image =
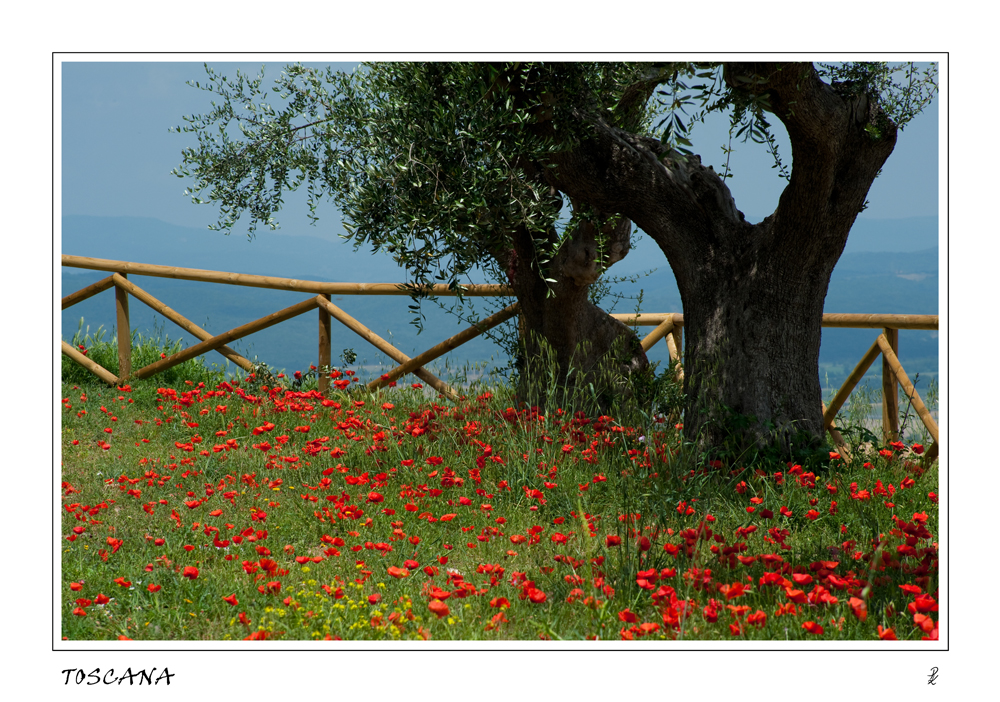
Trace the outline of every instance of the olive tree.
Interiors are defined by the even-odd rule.
[[[511,288],[521,306],[522,353],[529,361],[550,345],[566,386],[592,383],[599,368],[612,368],[619,377],[648,376],[651,369],[633,331],[600,310],[587,296],[591,286],[629,251],[633,224],[654,239],[675,273],[685,316],[685,432],[711,445],[733,430],[727,418],[740,414],[745,437],[761,445],[802,433],[814,443],[823,437],[818,362],[823,304],[832,271],[872,183],[895,146],[898,130],[927,104],[936,90],[933,67],[921,73],[879,63],[816,65],[809,63],[447,63],[368,63],[349,73],[288,65],[268,92],[261,76],[221,76],[208,67],[207,89],[220,99],[207,114],[188,117],[182,130],[197,134],[198,146],[186,149],[176,174],[193,179],[193,199],[220,204],[219,228],[230,231],[240,216],[249,215],[249,232],[261,224],[273,227],[287,190],[306,188],[311,217],[322,198],[336,202],[353,243],[388,251],[409,271],[416,296],[426,283],[447,281],[454,288],[477,265]],[[691,124],[711,111],[729,111],[734,136],[753,139],[771,150],[788,182],[772,215],[751,225],[737,208],[723,174],[703,165],[688,137]],[[787,131],[792,151],[789,169],[778,158],[769,118],[777,118]]]

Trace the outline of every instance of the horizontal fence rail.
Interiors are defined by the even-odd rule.
[[[410,295],[416,288],[407,284],[383,283],[335,283],[147,264],[68,255],[62,255],[62,266],[109,272],[113,274],[61,299],[63,310],[104,291],[115,289],[119,371],[118,377],[63,341],[62,353],[109,384],[119,385],[127,380],[147,378],[210,351],[216,351],[250,373],[254,364],[226,344],[316,309],[319,313],[318,368],[331,366],[331,318],[336,320],[400,364],[367,385],[373,391],[411,372],[447,398],[457,402],[461,397],[452,387],[426,369],[425,365],[520,313],[516,302],[411,359],[330,301],[332,295]],[[878,336],[830,402],[822,407],[824,427],[842,453],[849,456],[847,446],[833,421],[858,383],[879,356],[883,357],[882,378],[883,432],[886,442],[899,440],[898,390],[900,386],[934,442],[925,455],[926,463],[938,456],[939,428],[899,361],[898,330],[938,330],[938,315],[844,314],[823,314],[823,327],[881,329]],[[309,298],[282,310],[215,336],[204,330],[127,279],[128,274],[309,293]],[[200,342],[134,372],[131,368],[131,339],[128,306],[130,295],[196,337]],[[646,353],[664,338],[672,365],[676,363],[678,379],[683,379],[682,359],[684,316],[679,313],[633,313],[609,315],[628,325],[654,327],[640,342]],[[444,285],[421,286],[419,290],[433,296],[512,296],[512,289],[503,285],[465,285],[457,289]],[[329,378],[319,373],[319,390],[325,393],[329,386]]]

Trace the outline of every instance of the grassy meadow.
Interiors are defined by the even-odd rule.
[[[675,415],[624,409],[595,415],[517,407],[507,384],[479,379],[457,404],[431,394],[410,376],[379,392],[369,394],[349,368],[334,369],[327,397],[316,391],[316,377],[226,376],[195,359],[148,381],[108,388],[64,357],[61,397],[61,633],[66,640],[642,640],[803,641],[936,640],[938,632],[938,469],[920,460],[928,439],[909,409],[907,443],[879,445],[868,394],[859,392],[837,419],[852,447],[850,460],[827,450],[794,456],[701,453],[683,441]],[[113,373],[117,364],[114,342],[79,336],[72,341]],[[138,367],[178,348],[168,340],[138,338],[132,367]]]

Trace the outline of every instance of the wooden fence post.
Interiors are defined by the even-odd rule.
[[[673,314],[674,324],[673,330],[671,334],[677,361],[681,363],[679,367],[676,375],[678,382],[683,382],[684,377],[683,364],[683,327],[680,319],[681,315]]]
[[[318,308],[319,321],[318,340],[318,386],[319,393],[325,394],[329,387],[329,378],[327,369],[331,363],[331,315],[321,304]],[[323,294],[320,296],[330,303],[331,298],[330,294]]]
[[[883,432],[886,443],[899,440],[899,422],[898,383],[896,375],[887,358],[883,355],[882,371],[883,417]],[[884,328],[883,333],[894,354],[898,355],[899,342],[898,340],[899,330],[894,328]]]
[[[119,364],[118,378],[123,382],[128,379],[131,374],[131,342],[128,292],[120,287],[115,286],[117,336]],[[122,277],[127,278],[123,273]]]

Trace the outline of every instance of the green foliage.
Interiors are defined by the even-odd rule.
[[[330,197],[344,213],[346,227],[355,246],[387,251],[412,274],[414,300],[423,297],[422,285],[444,281],[457,290],[464,275],[479,265],[499,281],[507,278],[492,255],[508,250],[510,232],[521,227],[531,234],[537,248],[533,267],[540,276],[559,248],[571,223],[559,219],[564,199],[543,183],[538,170],[548,154],[584,136],[568,114],[580,109],[607,115],[641,69],[630,64],[587,64],[368,63],[350,75],[293,65],[286,67],[271,91],[281,104],[272,104],[261,74],[253,79],[239,72],[231,79],[206,66],[209,82],[193,84],[222,98],[209,113],[185,118],[188,124],[175,130],[197,134],[198,147],[185,149],[176,175],[195,180],[189,191],[195,202],[219,202],[220,216],[215,228],[230,231],[242,214],[248,214],[251,235],[260,223],[274,228],[285,191],[306,186],[311,217],[320,198]],[[556,136],[540,136],[532,127],[545,120],[553,121]],[[637,127],[644,117],[625,112],[617,117],[622,126]]]

